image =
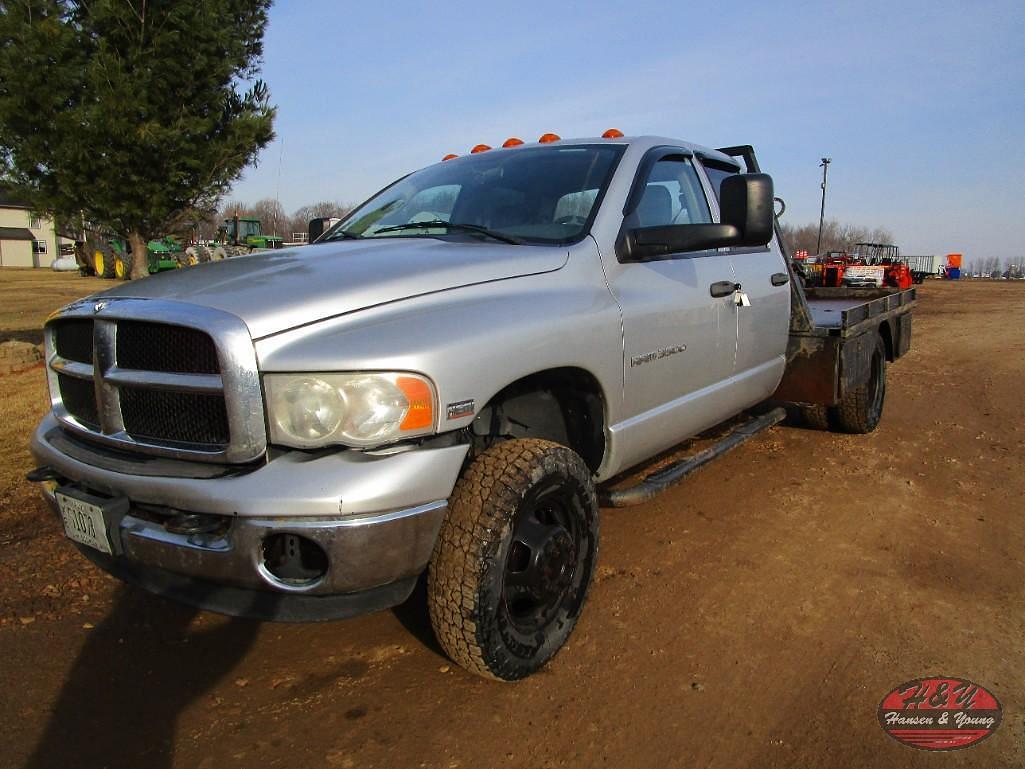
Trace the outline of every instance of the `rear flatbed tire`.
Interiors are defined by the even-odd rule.
[[[835,421],[830,407],[823,405],[801,405],[799,409],[801,425],[810,429],[826,431],[832,429]]]
[[[877,334],[870,364],[871,369],[869,379],[862,385],[848,393],[832,411],[832,416],[838,431],[854,434],[864,434],[874,431],[881,420],[885,398],[886,380],[886,351],[882,337]]]

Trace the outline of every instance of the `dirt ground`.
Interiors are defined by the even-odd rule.
[[[599,573],[584,614],[570,643],[544,672],[519,684],[494,684],[464,673],[439,654],[420,595],[398,609],[351,620],[311,625],[260,624],[196,612],[122,586],[90,566],[64,539],[57,523],[22,476],[32,465],[26,447],[30,431],[47,406],[41,368],[1,378],[5,390],[0,447],[0,767],[467,767],[961,767],[1025,767],[1025,351],[1025,282],[930,282],[920,290],[912,352],[891,368],[883,425],[869,436],[846,436],[782,426],[771,430],[642,507],[603,511]],[[938,756],[901,746],[880,730],[875,711],[884,694],[902,682],[928,675],[965,676],[993,691],[1004,707],[1004,721],[994,736],[972,748]],[[1,328],[30,329],[60,304],[103,283],[65,275],[4,271],[0,273]]]

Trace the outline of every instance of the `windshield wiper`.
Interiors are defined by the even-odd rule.
[[[440,220],[431,220],[433,221],[412,222],[384,227],[376,230],[374,234],[379,233],[399,231],[409,229],[424,229],[445,228],[451,230],[460,230],[479,234],[507,243],[515,245],[521,245],[522,241],[510,236],[499,233],[482,226],[472,224],[451,222]]]
[[[335,233],[324,239],[326,241],[331,241],[339,239],[360,239],[360,236],[352,233],[345,230],[340,230]]]

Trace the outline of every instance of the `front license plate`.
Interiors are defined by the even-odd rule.
[[[101,498],[93,497],[80,492],[72,496],[67,490],[57,489],[54,494],[63,519],[66,535],[72,540],[108,554],[114,553],[107,526],[107,519]],[[90,497],[92,502],[80,497]],[[116,503],[122,500],[110,500]]]

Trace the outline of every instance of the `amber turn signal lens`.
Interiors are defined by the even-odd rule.
[[[409,403],[409,408],[400,426],[400,430],[417,430],[430,427],[434,424],[433,403],[433,395],[431,389],[427,383],[420,379],[411,377],[400,376],[395,381],[396,386],[403,392]]]
[[[442,161],[447,161],[458,157],[458,155],[451,153],[445,155],[442,159]]]
[[[487,151],[493,149],[489,145],[483,144],[479,144],[474,146],[471,150],[471,154],[474,154]]]
[[[602,138],[608,139],[619,138],[624,136],[623,132],[618,129],[614,128],[610,128],[602,134]]]
[[[523,140],[515,137],[510,137],[502,144],[503,148],[508,148],[518,146],[524,144]]]

